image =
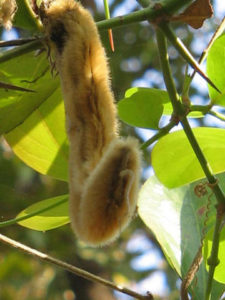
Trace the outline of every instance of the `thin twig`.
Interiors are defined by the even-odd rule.
[[[42,38],[32,37],[30,38],[22,38],[6,41],[0,41],[0,47],[4,47],[19,46],[29,43],[33,41],[40,40],[42,40]]]
[[[118,285],[86,271],[76,267],[63,261],[57,259],[44,253],[23,244],[5,236],[1,234],[0,235],[0,241],[4,242],[4,243],[9,245],[22,251],[37,258],[42,260],[60,267],[64,269],[69,272],[73,273],[90,281],[99,283],[111,288],[120,292],[128,295],[140,300],[154,300],[153,296],[149,293],[148,294],[144,296],[124,287]]]
[[[2,88],[6,90],[13,90],[27,92],[36,92],[36,91],[29,89],[14,85],[0,81],[0,88]]]

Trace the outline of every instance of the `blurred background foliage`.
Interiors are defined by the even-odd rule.
[[[76,239],[69,225],[48,232],[37,232],[15,225],[0,229],[2,233],[31,246],[86,270],[114,281],[120,285],[124,285],[143,293],[149,291],[154,293],[157,299],[179,299],[179,289],[180,281],[165,259],[154,237],[138,217],[136,218],[125,232],[123,232],[119,239],[107,247],[94,249],[87,247]],[[97,284],[92,283],[53,266],[34,259],[7,246],[0,244],[0,300],[41,300],[45,299],[82,300],[93,300],[130,299],[130,297],[117,293]],[[101,32],[102,39],[108,55],[111,72],[113,90],[117,100],[123,98],[125,91],[132,86],[143,86],[159,88],[164,88],[163,80],[161,75],[153,27],[146,22],[120,27],[113,30],[115,49],[113,54],[110,48],[107,31]],[[0,217],[2,221],[15,217],[15,215],[26,207],[40,200],[69,192],[67,184],[37,173],[23,163],[15,156],[2,137],[0,145]],[[196,31],[185,25],[177,23],[172,26],[197,59],[206,45],[220,20],[216,14],[211,20],[207,20],[202,28]],[[179,91],[181,91],[185,66],[182,59],[178,56],[175,50],[171,47],[169,51],[173,74]],[[140,8],[136,1],[110,0],[110,6],[111,16],[130,12]],[[192,85],[191,92],[192,99],[197,104],[207,103],[208,97],[203,80]],[[91,9],[96,21],[104,19],[103,1],[84,0],[83,5]],[[137,130],[121,123],[121,131],[123,135],[134,134],[142,140],[152,133],[151,131]],[[14,28],[19,37],[26,37],[32,34],[28,31]],[[150,150],[145,150],[144,157],[144,166],[147,167],[150,163]],[[151,172],[149,168],[145,168],[143,174],[143,182]],[[194,125],[203,120],[192,120]],[[6,36],[5,32],[1,31],[2,39]],[[208,127],[210,125],[210,120],[206,118]]]

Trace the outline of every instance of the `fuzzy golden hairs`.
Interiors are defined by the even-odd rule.
[[[78,238],[93,246],[104,245],[115,239],[126,226],[135,213],[140,174],[140,154],[137,141],[133,138],[121,139],[118,135],[118,125],[115,102],[110,86],[109,73],[106,55],[100,39],[96,25],[90,13],[79,3],[72,0],[55,0],[44,3],[40,13],[51,51],[54,55],[55,65],[60,77],[66,116],[66,128],[70,144],[69,165],[70,214],[72,227]]]

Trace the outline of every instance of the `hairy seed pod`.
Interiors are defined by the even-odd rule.
[[[69,165],[70,189],[70,213],[73,229],[79,238],[92,245],[99,245],[104,244],[116,237],[129,221],[136,207],[140,159],[137,142],[132,139],[118,139],[118,123],[116,115],[116,107],[110,84],[107,60],[95,23],[90,13],[79,3],[72,0],[54,0],[45,2],[40,12],[46,35],[49,41],[50,48],[54,54],[55,65],[60,77],[65,108],[66,118],[66,127],[70,145]]]

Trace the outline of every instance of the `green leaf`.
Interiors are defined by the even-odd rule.
[[[152,166],[158,179],[166,186],[170,188],[177,187],[205,177],[205,175],[195,154],[183,130],[181,130],[169,134],[158,141],[154,147],[152,153]],[[214,173],[219,173],[225,171],[225,161],[224,157],[225,147],[225,130],[223,129],[203,127],[204,128],[194,128],[193,131],[196,138],[202,150]]]
[[[58,88],[47,100],[40,105],[38,109],[33,112],[23,123],[7,134],[5,136],[7,141],[17,156],[29,166],[41,173],[49,175],[61,180],[67,180],[68,176],[68,142],[65,130],[65,120],[64,105],[61,99],[60,89]]]
[[[45,53],[39,56],[35,56],[34,52],[11,59],[11,60],[0,64],[0,81],[36,91],[33,93],[0,89],[0,134],[8,132],[20,124],[42,103],[55,92],[59,85],[59,80],[53,79],[49,71],[49,65]]]
[[[38,24],[37,18],[32,10],[32,9],[28,0],[17,0],[17,6],[18,8],[13,22],[13,26],[22,28],[27,29],[31,31],[38,31],[40,26],[40,24]]]
[[[205,223],[208,200],[211,191],[208,189],[208,194],[201,198],[196,197],[194,190],[199,182],[196,182],[190,185],[174,189],[169,189],[164,186],[153,176],[145,182],[140,191],[138,202],[138,212],[141,218],[149,229],[153,232],[161,247],[168,261],[181,277],[184,278],[199,248],[204,231],[210,230],[215,219],[215,209],[213,204],[217,201],[212,197],[210,197],[211,202],[210,209],[208,213],[211,218],[211,222],[207,224],[207,228]],[[201,265],[197,275],[198,281],[192,287],[194,291],[190,290],[190,293],[194,293],[196,299],[204,299],[204,294],[207,282],[207,273],[203,265]],[[213,295],[221,295],[225,286],[214,282],[213,285]],[[224,175],[218,178],[224,181]],[[220,299],[218,297],[211,299]]]
[[[145,88],[133,88],[128,90],[125,94],[125,98],[118,102],[118,111],[120,119],[126,123],[133,126],[141,127],[145,128],[158,129],[159,121],[162,115],[163,111],[163,103],[166,103],[170,101],[167,92],[162,90]]]
[[[210,79],[214,82],[221,92],[221,94],[219,93],[209,85],[208,84],[209,93],[212,103],[218,105],[225,106],[225,71],[224,73],[225,67],[225,34],[216,39],[209,51],[207,59],[207,73]]]
[[[68,214],[69,210],[68,205],[68,195],[63,195],[43,200],[32,205],[28,207],[17,215],[17,218],[27,217],[31,214],[31,217],[17,223],[27,228],[40,231],[44,231],[56,228],[64,225],[69,223],[70,221]]]

